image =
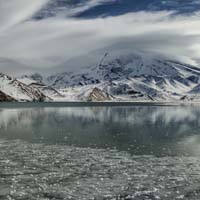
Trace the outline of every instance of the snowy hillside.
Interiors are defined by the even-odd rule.
[[[200,68],[172,60],[171,60],[161,56],[153,56],[139,52],[135,53],[113,54],[107,53],[94,65],[86,67],[83,66],[78,72],[66,72],[44,77],[37,73],[30,76],[25,75],[17,80],[1,76],[0,90],[8,95],[17,99],[33,100],[38,99],[38,91],[45,96],[54,101],[200,101]],[[26,92],[25,92],[24,87],[26,88]]]
[[[16,79],[1,73],[0,74],[0,101],[44,101],[49,99],[49,98],[45,96],[42,92],[34,87],[27,86],[27,85],[21,82]]]
[[[179,100],[186,96],[190,99],[190,98],[198,100],[198,95],[200,91],[200,69],[197,67],[160,57],[155,57],[141,53],[137,53],[113,55],[106,53],[102,58],[102,60],[93,66],[87,67],[83,67],[81,71],[77,72],[70,72],[62,73],[50,76],[43,80],[48,85],[61,91],[66,97],[64,98],[71,100],[86,100],[94,88],[98,88],[102,91],[112,96],[112,100],[132,101],[136,101],[140,100],[145,101],[150,101],[154,100],[161,101],[170,101]]]
[[[40,75],[41,74],[36,73],[29,76],[25,75],[20,78],[18,78],[18,82],[19,81],[25,84],[30,87],[35,88],[41,92],[46,96],[52,99],[56,99],[57,98],[59,99],[64,97],[58,90],[50,86],[44,84],[43,81],[44,78]]]

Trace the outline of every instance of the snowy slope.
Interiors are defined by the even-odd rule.
[[[127,101],[148,100],[166,101],[173,100],[178,100],[187,95],[195,95],[199,93],[200,89],[195,89],[200,83],[200,69],[197,67],[171,60],[165,58],[160,56],[155,57],[147,54],[133,52],[135,53],[113,55],[106,53],[96,65],[88,67],[82,67],[82,70],[75,72],[66,72],[50,76],[45,80],[46,84],[63,91],[67,99],[74,100],[81,100],[86,99],[86,96],[96,87],[112,96],[117,100]]]
[[[44,78],[41,75],[37,73],[33,74],[29,76],[25,75],[17,79],[19,81],[33,88],[35,88],[40,91],[46,96],[52,99],[57,99],[57,98],[59,99],[64,97],[58,90],[50,86],[44,84],[43,81]]]
[[[6,95],[14,100],[19,101],[42,101],[49,100],[49,98],[44,95],[41,91],[33,87],[28,86],[25,84],[21,82],[16,79],[1,73],[0,74],[0,90],[1,94],[5,94]]]
[[[103,55],[101,60],[96,62],[96,64],[88,67],[83,67],[77,72],[66,72],[53,75],[46,78],[38,74],[36,74],[29,76],[23,76],[20,81],[28,85],[38,89],[47,96],[51,97],[55,101],[87,101],[91,100],[98,101],[149,101],[189,101],[200,101],[199,95],[200,93],[200,68],[176,61],[160,56],[152,56],[142,52],[126,53],[121,52],[116,54],[106,53]]]
[[[184,78],[192,76],[199,77],[200,73],[200,69],[192,66],[173,61],[167,60],[162,60],[162,58],[156,58],[146,55],[142,54],[133,54],[112,56],[106,53],[100,62],[93,66],[88,67],[84,67],[76,73],[68,72],[54,75],[47,78],[47,83],[55,87],[60,88],[68,86],[83,85],[99,83],[103,81],[108,81],[123,80],[125,79],[146,76],[156,77],[169,78],[177,77]]]

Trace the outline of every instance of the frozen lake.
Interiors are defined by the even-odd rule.
[[[127,106],[97,105],[68,105],[56,103],[36,104],[12,104],[2,103],[0,107],[0,199],[32,199],[45,200],[49,199],[96,200],[127,200],[186,199],[191,200],[200,198],[200,106],[166,105],[138,104],[131,104]]]

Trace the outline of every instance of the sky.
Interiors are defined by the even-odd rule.
[[[131,52],[140,51],[155,55],[163,55],[169,58],[195,65],[200,66],[200,0],[95,0],[0,0],[0,71],[12,75],[19,75],[37,72],[47,74],[52,74],[63,71],[73,71],[92,64],[99,61],[106,51],[114,54],[117,52]]]

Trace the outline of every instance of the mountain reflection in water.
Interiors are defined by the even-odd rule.
[[[101,149],[116,149],[120,151],[126,151],[135,155],[150,155],[163,156],[190,155],[195,156],[200,155],[200,106],[150,106],[111,107],[52,107],[41,107],[5,108],[1,107],[0,114],[0,137],[6,139],[19,139],[35,143],[58,144],[66,144],[71,146],[96,148]]]

